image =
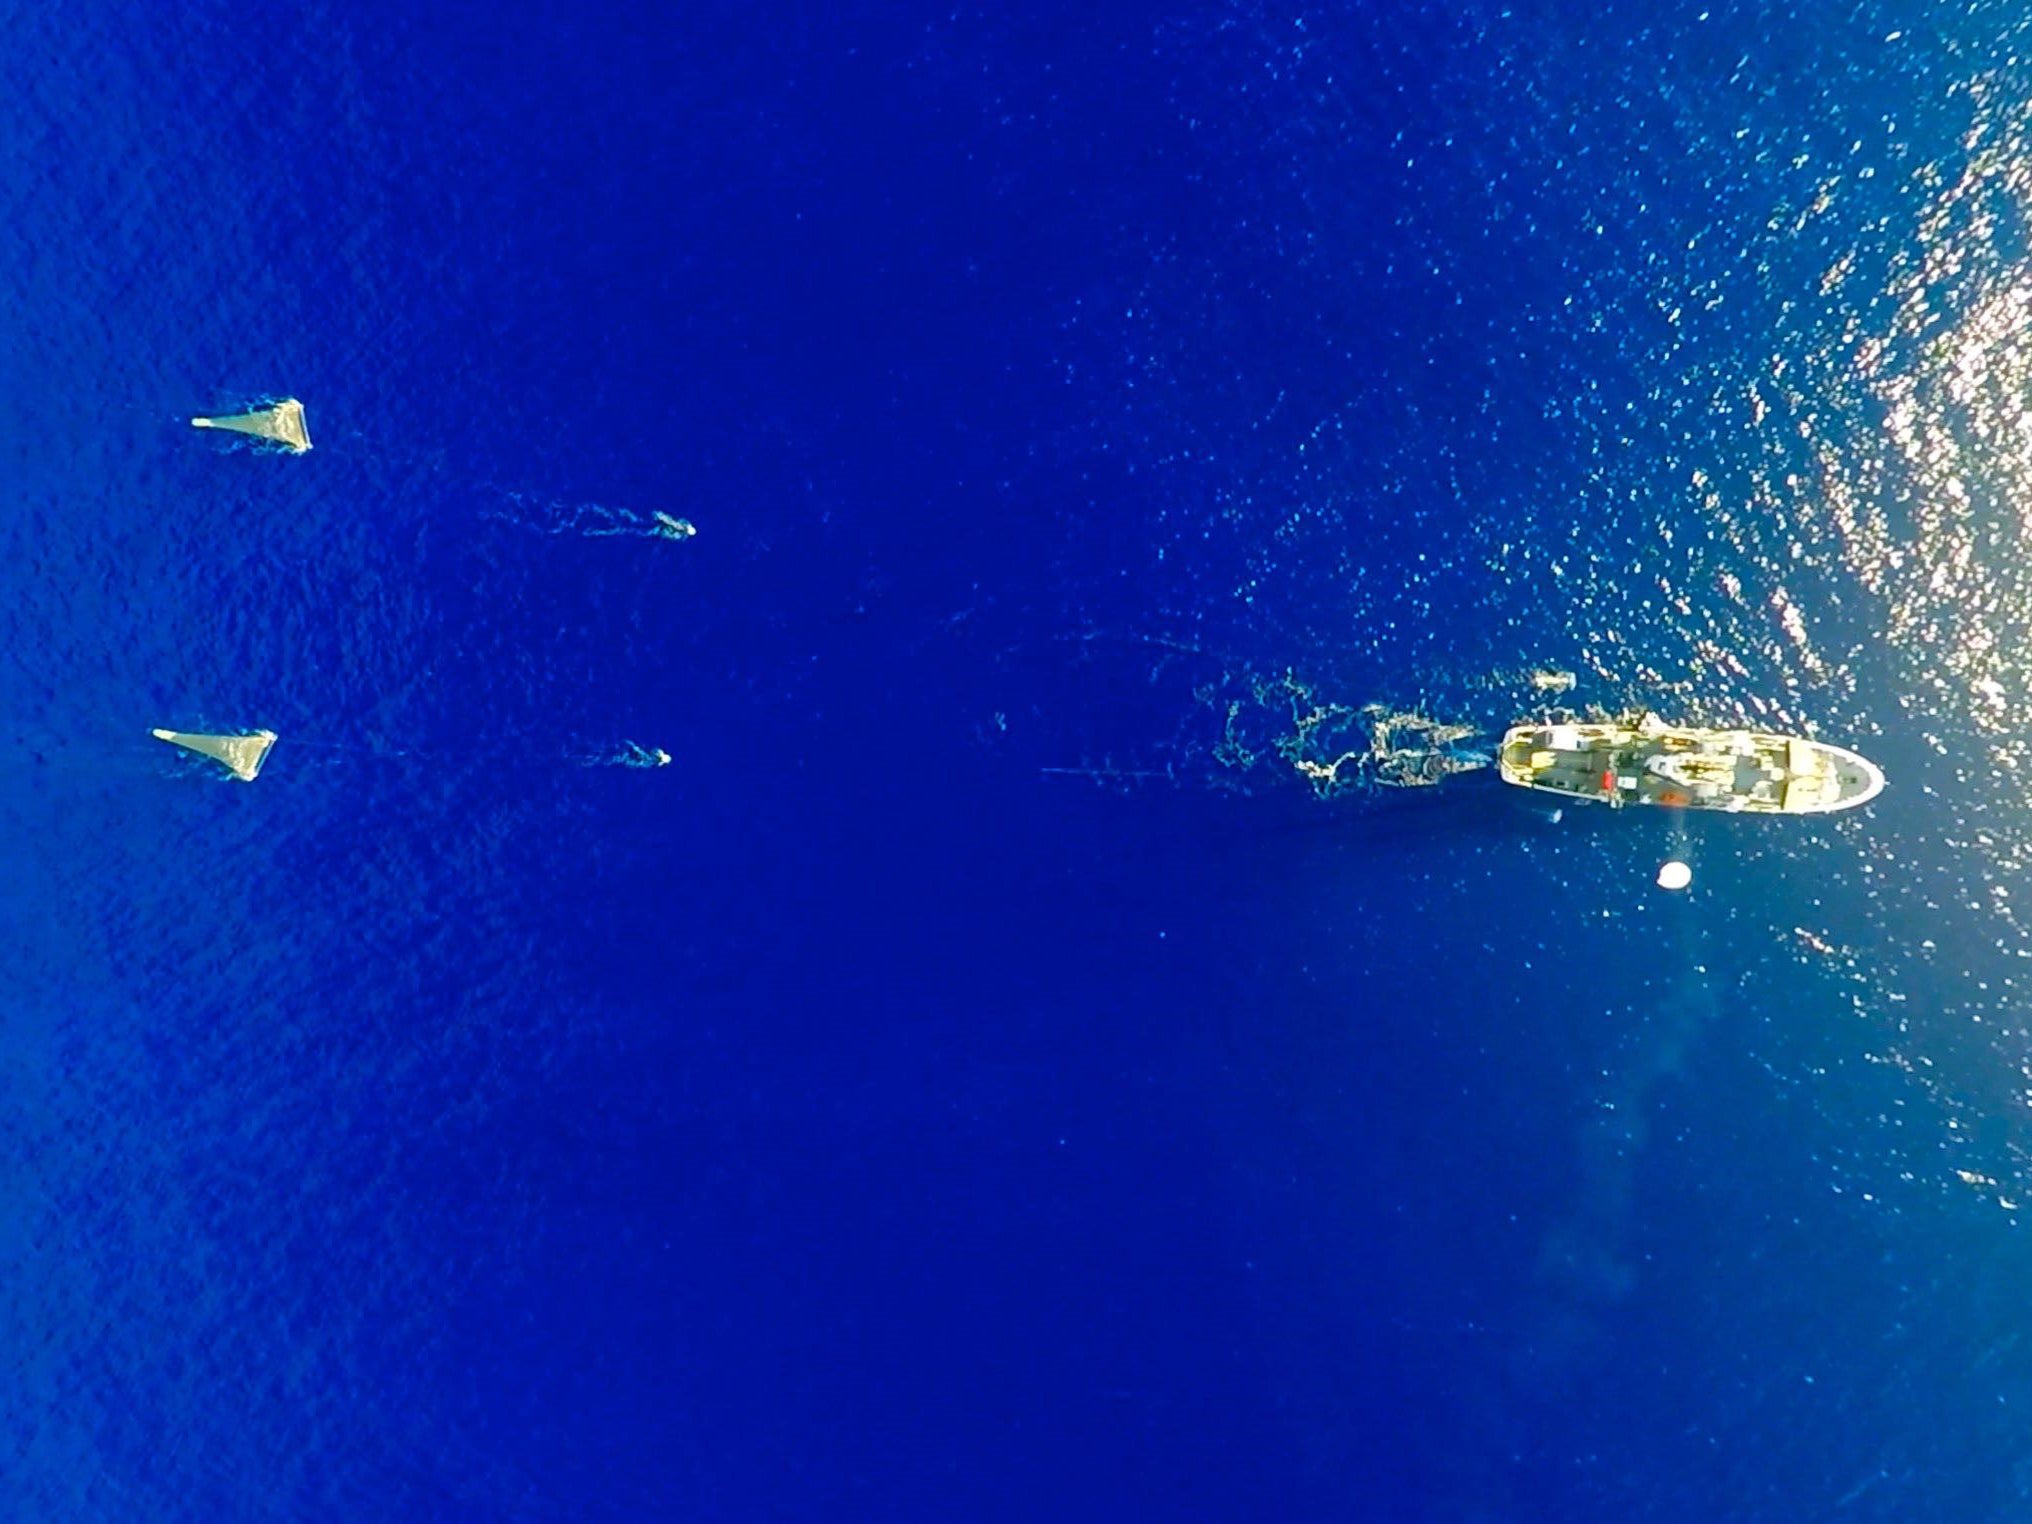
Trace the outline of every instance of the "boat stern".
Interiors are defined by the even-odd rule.
[[[1534,786],[1538,776],[1551,761],[1546,743],[1545,726],[1521,725],[1510,728],[1505,734],[1497,755],[1498,774],[1506,783],[1526,787]]]

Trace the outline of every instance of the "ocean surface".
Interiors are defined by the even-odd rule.
[[[25,1524],[317,1521],[896,1520],[2023,1521],[2032,1510],[2032,241],[2032,21],[2019,3],[1477,0],[1379,5],[884,5],[154,6],[9,7],[0,43],[0,828],[0,1516]],[[1373,705],[1495,733],[1534,707],[1533,668],[1575,672],[1573,703],[1822,735],[1881,763],[1888,792],[1847,816],[1765,821],[1528,809],[1484,770],[1408,791],[1334,786]],[[151,726],[281,735],[249,786],[148,738]],[[304,399],[315,449],[300,456],[187,424],[284,396]],[[1668,857],[1693,866],[1685,895],[1652,885]]]

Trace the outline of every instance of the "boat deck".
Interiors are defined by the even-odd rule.
[[[1872,764],[1844,749],[1813,741],[1741,730],[1706,730],[1670,727],[1647,715],[1635,722],[1552,723],[1514,727],[1505,737],[1498,768],[1506,782],[1575,799],[1609,803],[1789,814],[1818,813],[1863,802],[1882,788],[1882,775]]]

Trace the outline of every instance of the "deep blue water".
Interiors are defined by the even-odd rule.
[[[15,12],[0,47],[3,824],[0,1512],[26,1521],[824,1519],[2010,1520],[2032,1492],[2021,1199],[2032,1199],[2032,1043],[2021,964],[2032,723],[2032,266],[2032,41],[2015,6],[1723,4],[1076,7],[136,7]],[[1500,730],[1539,663],[1575,670],[1581,701],[1816,731],[1880,760],[1893,787],[1855,817],[1770,823],[1529,813],[1483,773],[1425,792],[1317,797],[1289,757],[1331,758],[1346,714],[1373,702]],[[263,776],[241,787],[147,739],[150,726],[279,731]],[[300,396],[317,446],[301,458],[189,430],[187,417]],[[684,544],[619,533],[661,510],[698,525]],[[629,740],[673,754],[664,769],[599,766]],[[1685,897],[1650,887],[1670,855],[1695,865]]]

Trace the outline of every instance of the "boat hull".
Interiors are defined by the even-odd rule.
[[[1580,802],[1710,810],[1732,813],[1803,815],[1829,813],[1867,803],[1884,789],[1882,770],[1853,751],[1824,742],[1749,730],[1675,727],[1646,714],[1615,721],[1522,724],[1507,731],[1498,755],[1498,772],[1506,783]]]

